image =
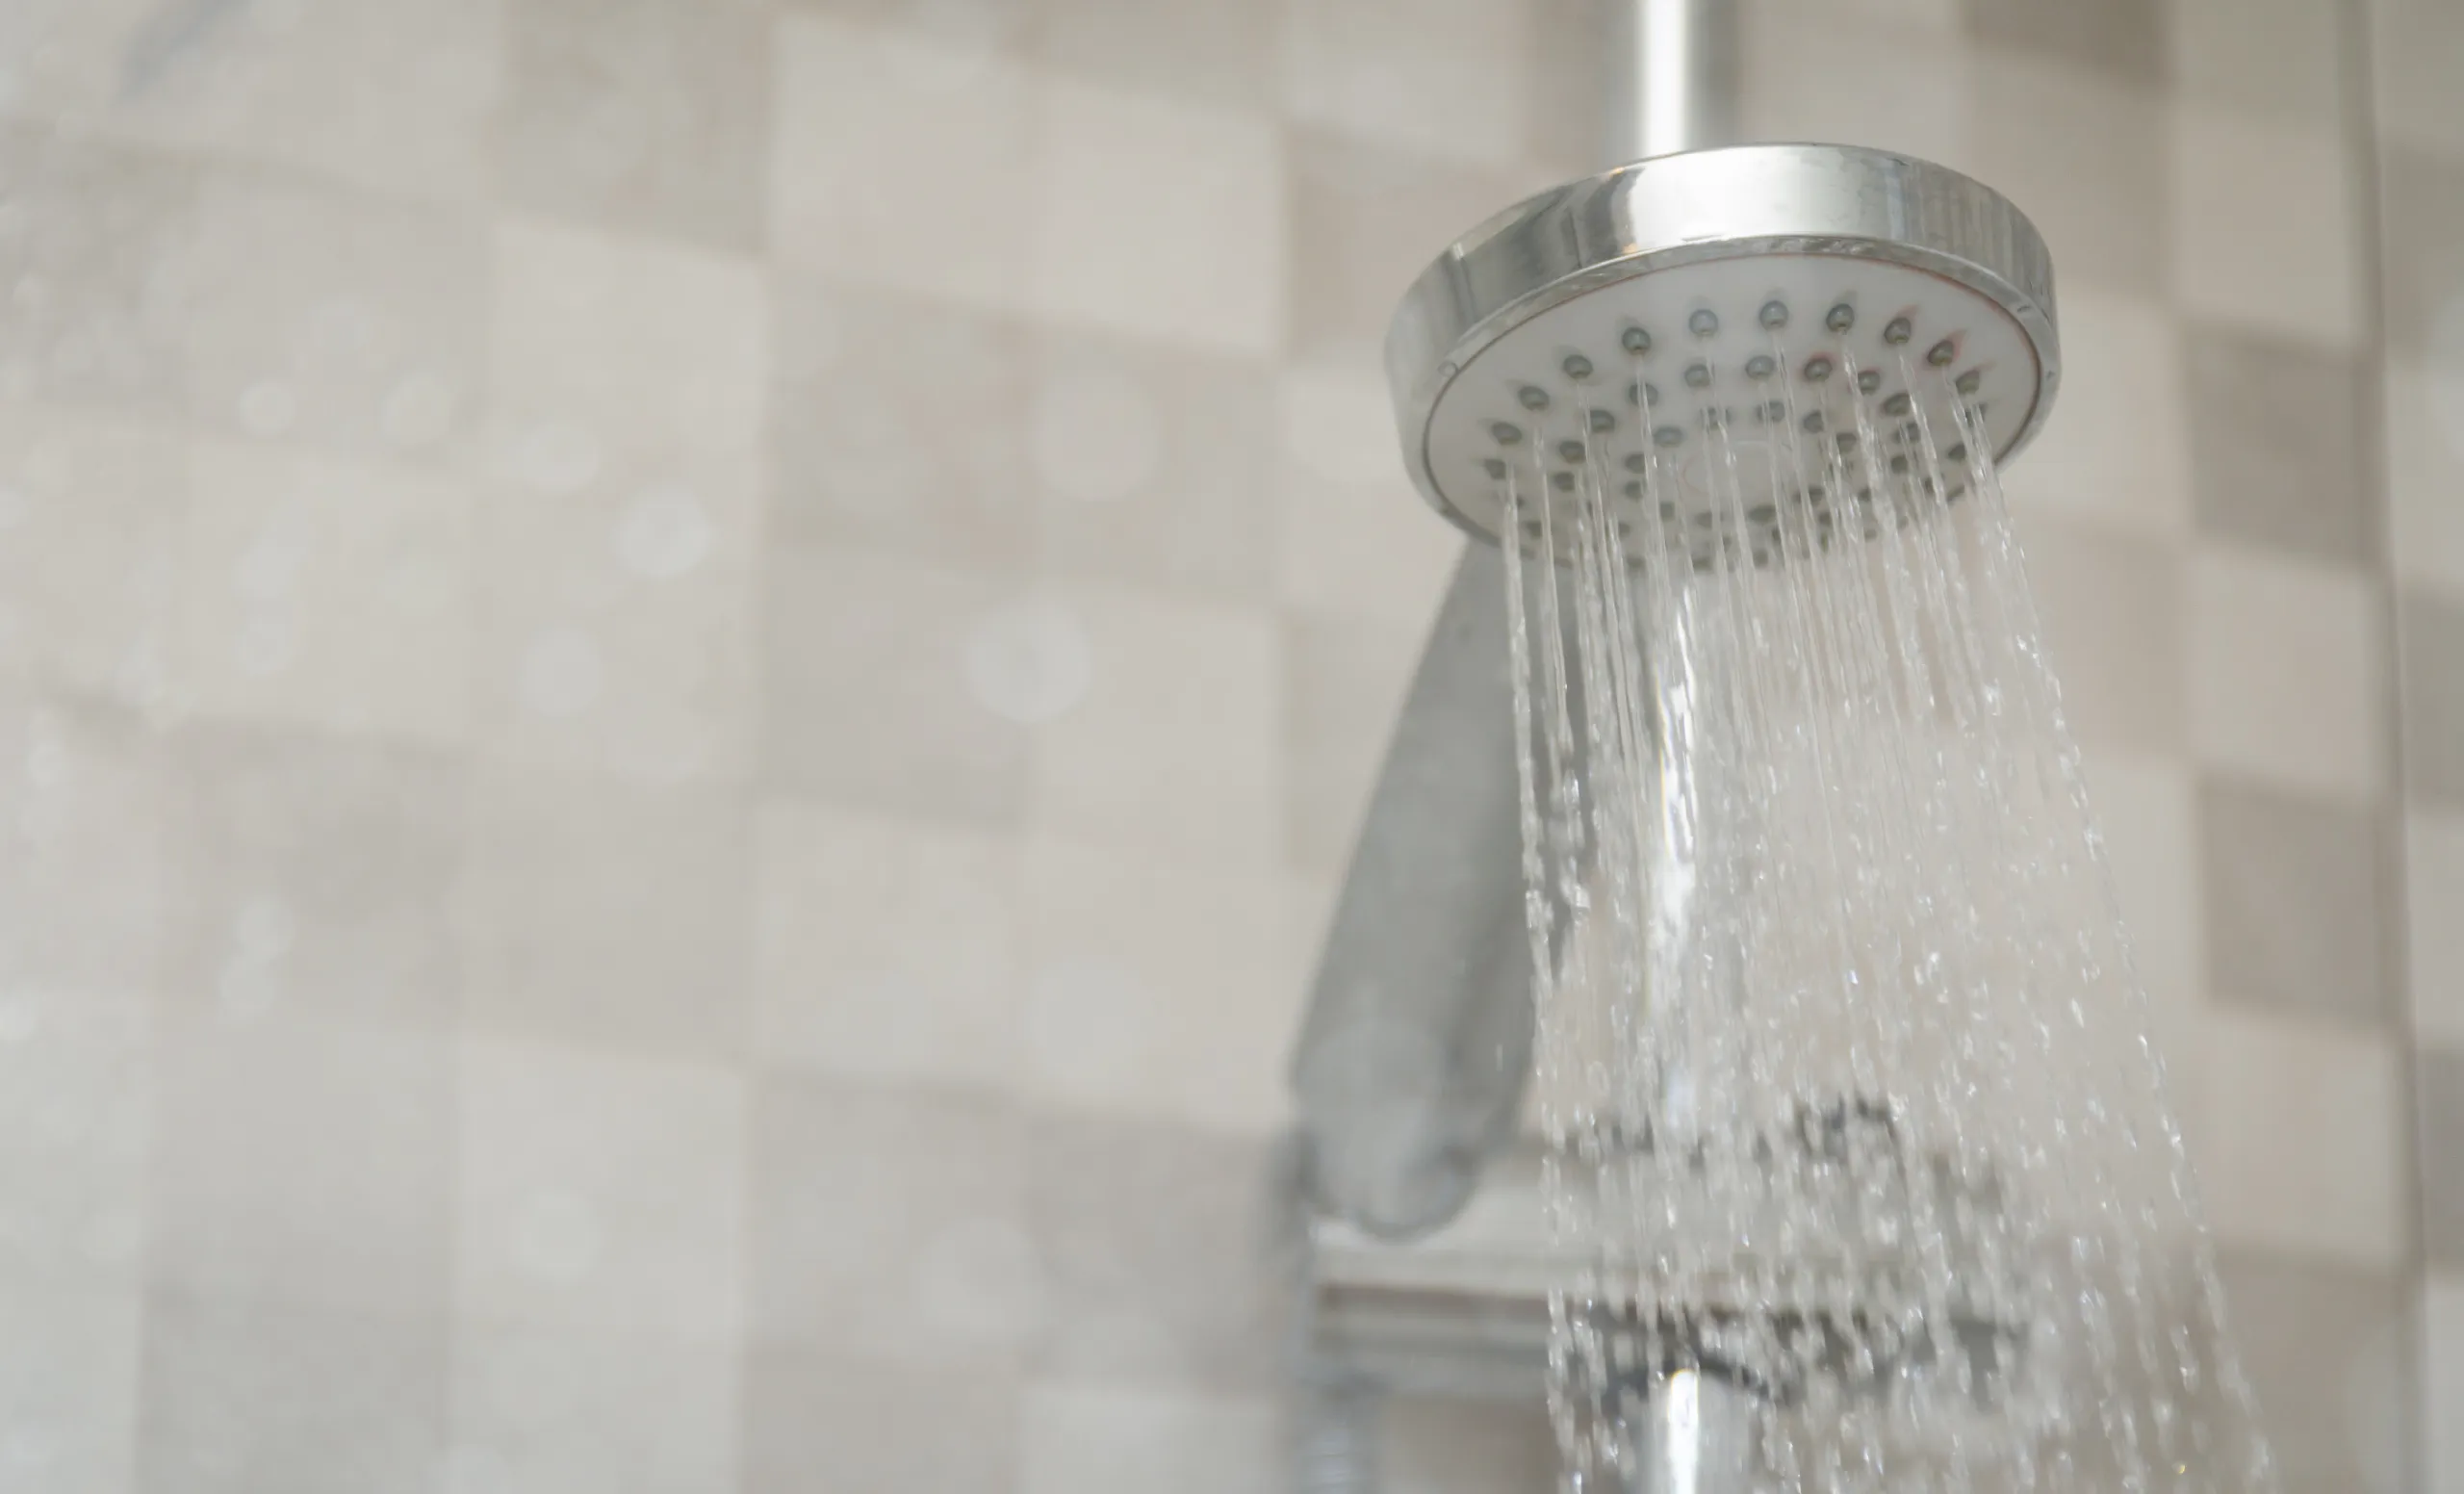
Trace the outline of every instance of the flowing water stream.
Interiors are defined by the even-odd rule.
[[[2272,1487],[2137,978],[1973,391],[1920,355],[1861,369],[1843,348],[1789,347],[1776,329],[1760,368],[1774,396],[1681,429],[1656,421],[1643,366],[1597,373],[1575,359],[1514,461],[1495,468],[1509,522],[1508,571],[1528,932],[1540,994],[1536,1081],[1556,1237],[1578,1268],[1553,1301],[1551,1400],[1572,1489],[2250,1491]]]

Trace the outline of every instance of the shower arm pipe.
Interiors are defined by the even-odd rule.
[[[1472,544],[1455,569],[1396,728],[1322,952],[1292,1070],[1312,1200],[1319,1209],[1387,1237],[1417,1237],[1444,1225],[1469,1200],[1484,1161],[1514,1135],[1529,1070],[1531,995],[1522,914],[1511,687],[1503,648],[1503,569],[1493,547]],[[1733,142],[1738,108],[1738,44],[1734,0],[1603,0],[1601,152],[1608,164]]]

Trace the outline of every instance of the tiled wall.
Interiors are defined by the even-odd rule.
[[[1315,934],[1456,542],[1402,482],[1373,349],[1400,280],[1440,243],[1521,193],[1589,165],[1594,65],[1568,0],[20,0],[0,31],[0,1489],[85,1492],[1270,1489],[1284,1481],[1277,1341],[1259,1196]],[[2039,218],[2061,265],[2069,375],[2055,424],[2014,478],[2259,1379],[2297,1494],[2403,1488],[2412,1281],[2426,1249],[2430,1391],[2464,1399],[2464,1202],[2438,1165],[2464,1134],[2464,521],[2455,517],[2464,201],[2454,23],[2430,0],[2378,27],[2383,174],[2371,169],[2351,26],[2326,0],[1756,0],[1747,7],[1753,128],[1908,147],[1985,175]],[[1527,1415],[1403,1405],[1392,1419],[1398,1489],[1539,1488],[1546,1455]],[[2418,1241],[2404,1120],[2418,1030],[2425,1191]],[[2379,379],[2373,187],[2385,212],[2388,361]],[[2375,500],[2382,381],[2396,523]]]
[[[2414,1037],[2415,1145],[2419,1165],[2419,1241],[2424,1269],[2418,1301],[2417,1339],[2423,1375],[2425,1487],[2433,1494],[2464,1494],[2464,100],[2453,85],[2464,72],[2464,9],[2435,0],[2372,0],[2374,125],[2380,143],[2376,180],[2384,284],[2383,456],[2388,486],[2401,723],[2401,817],[2410,980],[2407,1018]]]

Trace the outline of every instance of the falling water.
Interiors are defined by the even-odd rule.
[[[1552,1404],[1572,1489],[2248,1491],[2272,1487],[2122,928],[1974,393],[1946,365],[1902,347],[1871,368],[1835,347],[1788,348],[1778,330],[1745,372],[1771,395],[1683,430],[1657,423],[1640,359],[1621,375],[1576,359],[1550,399],[1525,400],[1549,426],[1500,477],[1507,548],[1527,932],[1541,996],[1537,1068],[1554,1230],[1581,1268],[1553,1299]]]

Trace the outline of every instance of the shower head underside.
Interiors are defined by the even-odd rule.
[[[1777,510],[1805,502],[1828,532],[1832,511],[1930,487],[1935,469],[1954,500],[1963,489],[1971,433],[2002,462],[2035,433],[2049,411],[2059,369],[2050,259],[2034,226],[2000,194],[1947,167],[1847,145],[1737,146],[1652,159],[1571,183],[1505,210],[1450,246],[1414,283],[1394,318],[1385,350],[1408,469],[1439,512],[1478,537],[1500,539],[1514,493],[1529,548],[1536,548],[1542,501],[1573,507],[1590,491],[1607,498],[1630,557],[1639,557],[1653,535],[1701,567],[1716,553],[1777,554]],[[1577,527],[1564,524],[1553,539],[1565,551]]]

